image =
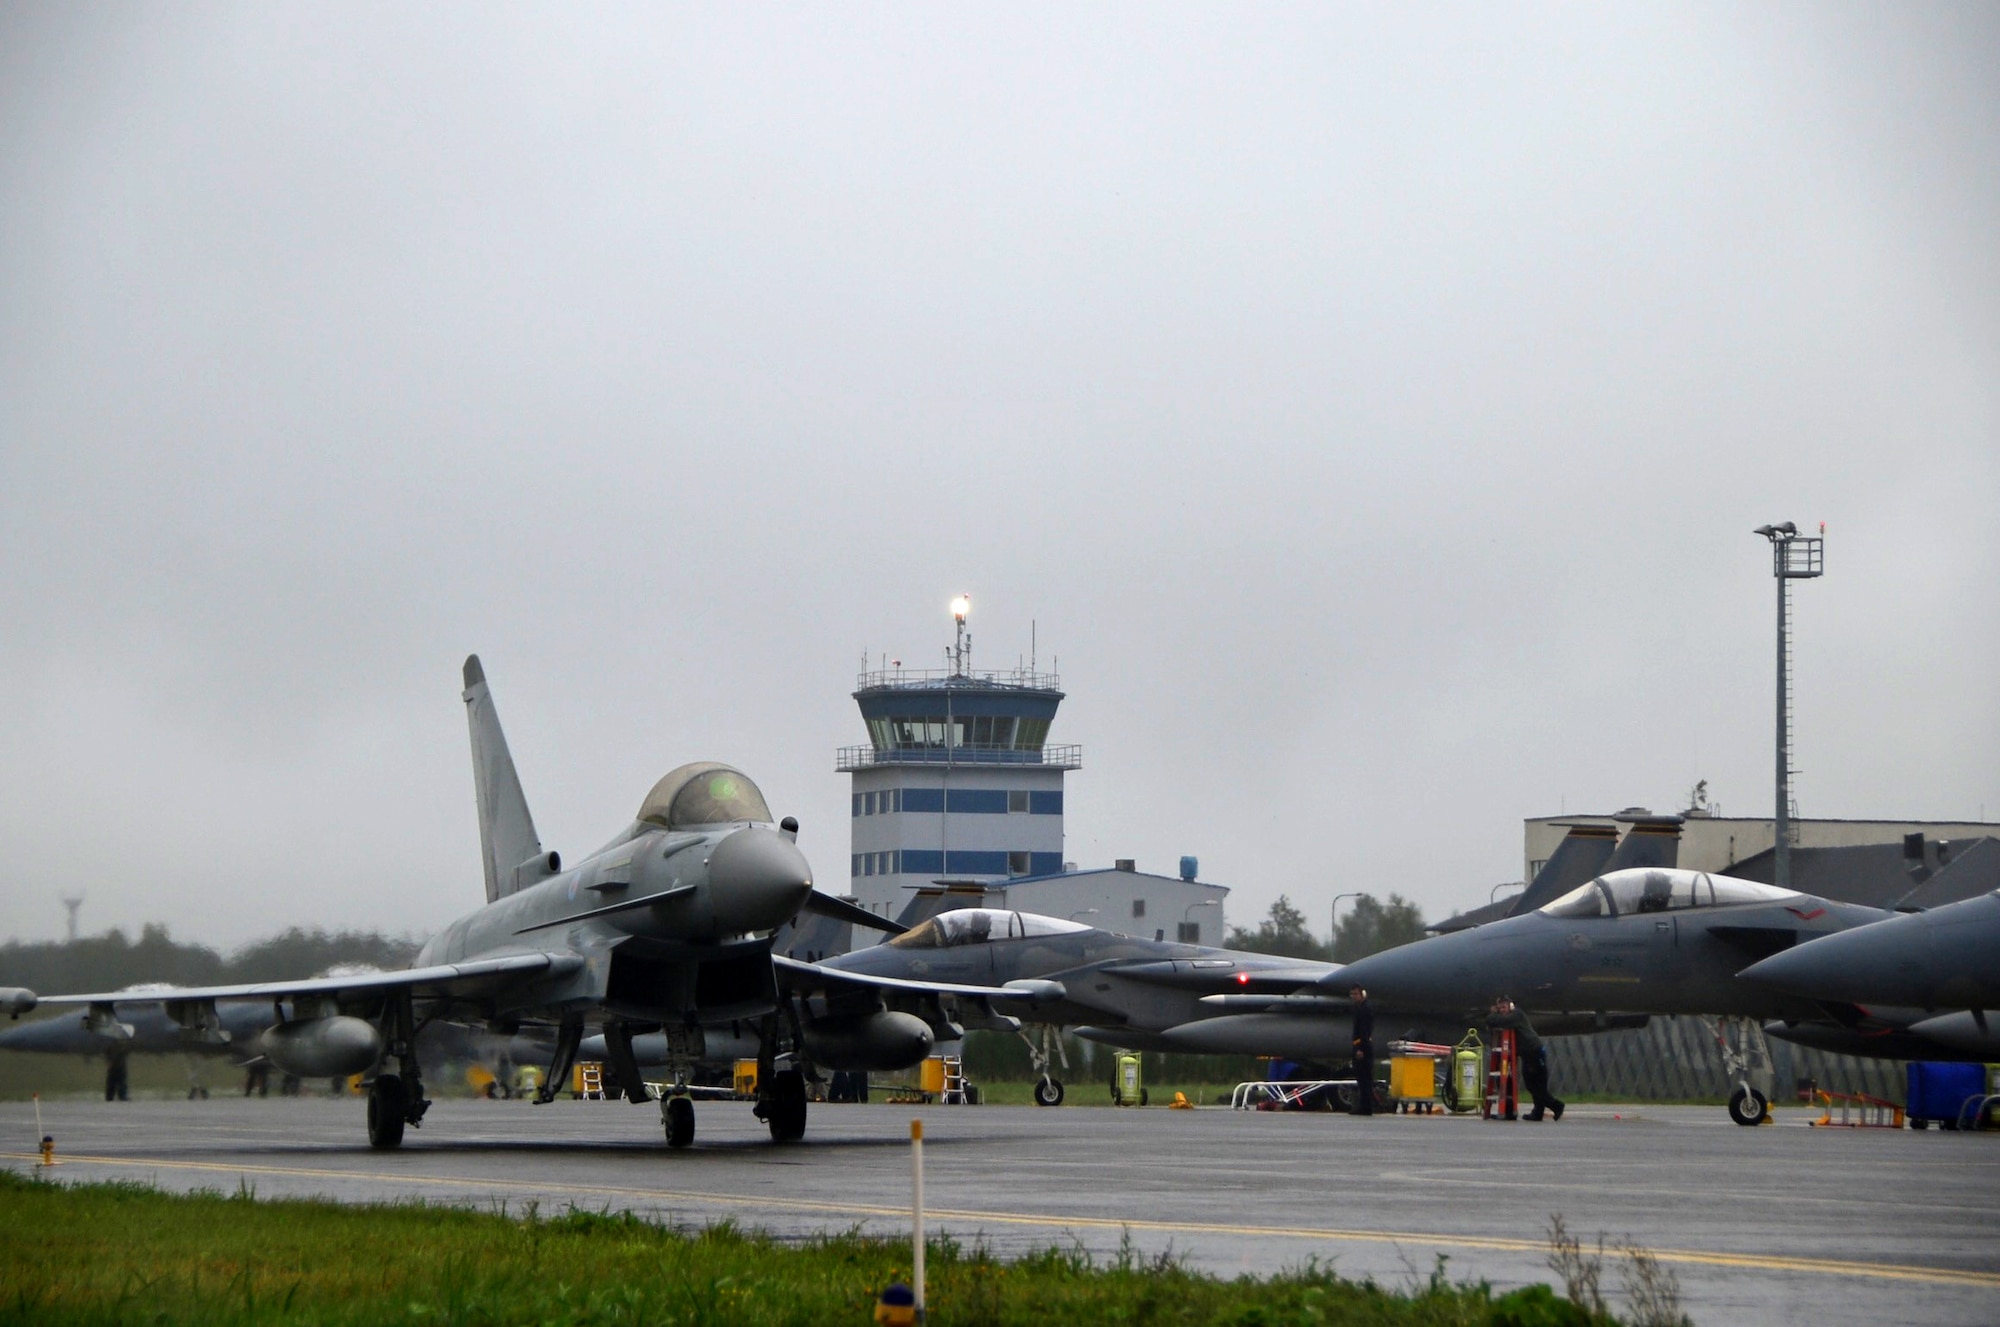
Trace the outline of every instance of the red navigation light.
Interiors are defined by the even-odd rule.
[[[1248,973],[1238,973],[1235,978],[1240,985],[1246,985],[1250,982],[1250,977]]]

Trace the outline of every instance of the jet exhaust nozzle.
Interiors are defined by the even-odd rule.
[[[805,1049],[815,1062],[831,1069],[844,1071],[859,1070],[891,1071],[909,1068],[927,1058],[936,1044],[930,1025],[912,1014],[884,1011],[856,1018],[808,1023],[803,1029]]]
[[[264,1031],[262,1038],[263,1053],[282,1071],[300,1078],[328,1078],[368,1072],[379,1060],[385,1044],[379,1031],[367,1021],[346,1015],[283,1022]]]

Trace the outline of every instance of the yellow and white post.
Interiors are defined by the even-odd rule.
[[[923,1128],[921,1119],[912,1119],[911,1126],[913,1191],[913,1243],[912,1288],[918,1322],[924,1322],[926,1306],[923,1167]]]

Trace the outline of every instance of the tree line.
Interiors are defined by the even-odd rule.
[[[1385,902],[1363,893],[1339,919],[1331,944],[1312,934],[1306,915],[1282,893],[1272,905],[1266,919],[1253,929],[1230,927],[1226,941],[1228,948],[1313,960],[1349,963],[1380,951],[1424,938],[1426,924],[1418,906],[1394,892]]]
[[[408,936],[389,936],[377,932],[308,930],[295,927],[224,954],[208,946],[173,940],[165,924],[147,923],[135,941],[119,929],[70,941],[8,942],[0,946],[0,985],[24,986],[42,993],[114,990],[141,983],[209,985],[270,981],[305,976],[342,964],[395,968],[412,962],[422,942]]]

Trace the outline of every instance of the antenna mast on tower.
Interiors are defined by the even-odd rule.
[[[966,627],[970,601],[968,594],[962,594],[953,600],[951,607],[956,626],[955,643],[951,650],[952,674],[959,677],[968,676],[972,639]]]

